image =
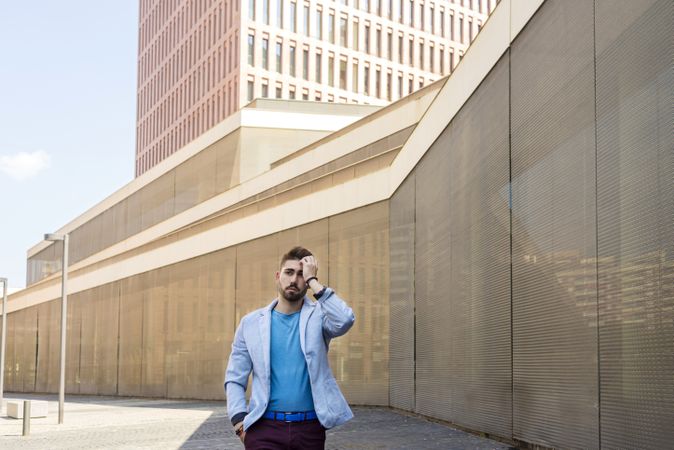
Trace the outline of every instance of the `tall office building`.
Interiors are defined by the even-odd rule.
[[[136,159],[136,177],[141,174],[255,98],[293,99],[343,103],[382,104],[396,100],[451,72],[498,0],[209,0],[140,0]]]

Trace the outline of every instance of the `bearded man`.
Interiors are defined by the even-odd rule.
[[[226,372],[225,381],[228,414],[236,432],[246,449],[291,449],[304,450],[325,449],[325,430],[344,423],[354,417],[335,380],[328,362],[328,352],[330,340],[346,333],[354,323],[354,316],[351,308],[331,289],[322,285],[317,278],[318,264],[314,256],[305,248],[295,247],[282,257],[276,279],[279,296],[266,307],[255,311],[243,317],[236,331]],[[252,371],[252,390],[249,405],[246,405],[245,392]],[[310,287],[317,301],[310,300],[305,294]]]

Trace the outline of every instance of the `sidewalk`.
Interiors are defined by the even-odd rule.
[[[7,418],[5,404],[0,415],[0,449],[216,449],[244,449],[233,432],[227,418],[224,402],[166,400],[66,395],[64,425],[58,425],[58,397],[54,395],[5,394],[5,401],[13,399],[32,399],[49,400],[49,417],[31,419],[31,435],[22,437],[22,420]],[[416,450],[485,449],[507,450],[510,446],[421,419],[400,414],[384,408],[354,408],[355,418],[346,425],[328,431],[326,449],[334,450],[359,449],[367,450],[382,449]]]

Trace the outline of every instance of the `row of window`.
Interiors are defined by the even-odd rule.
[[[410,73],[398,72],[378,66],[363,65],[362,68],[355,60],[355,64],[344,60],[339,60],[339,86],[320,84],[289,82],[262,77],[248,76],[247,83],[247,100],[251,101],[256,97],[266,98],[307,100],[346,103],[369,103],[362,100],[363,95],[392,101],[397,100],[423,87],[425,83],[435,81]]]
[[[159,76],[139,91],[138,100],[139,117],[138,121],[139,135],[138,143],[142,149],[154,140],[156,136],[189,111],[210,92],[221,85],[223,80],[234,75],[238,65],[239,57],[238,37],[221,46],[215,47],[210,56],[199,64],[192,67],[192,71],[177,85],[165,86],[154,82],[165,82],[169,77]]]
[[[238,83],[235,79],[228,82],[226,88],[221,89],[213,96],[203,101],[197,108],[171,128],[166,127],[152,130],[138,130],[138,140],[141,133],[154,132],[154,135],[163,134],[159,139],[155,139],[140,155],[136,162],[136,176],[144,172],[218,123],[239,109]]]
[[[349,14],[329,8],[325,18],[322,5],[313,5],[306,3],[299,4],[294,0],[249,0],[249,18],[255,22],[258,15],[256,11],[256,2],[262,1],[262,16],[260,21],[264,24],[287,30],[343,46],[347,45],[346,35],[348,27],[357,28],[360,20],[364,21],[366,30],[371,27],[370,22],[359,14]],[[423,2],[418,2],[418,24],[413,17],[417,2],[411,0],[407,2],[410,6],[407,23],[423,31],[463,43],[470,42],[482,26],[481,18],[471,16],[458,13],[451,9],[447,12],[445,7],[436,8],[432,2],[427,9]],[[354,39],[352,48],[360,50],[354,46],[359,45],[358,39]],[[270,1],[275,5],[274,11],[270,11]],[[339,43],[336,39],[337,25],[339,29]],[[274,15],[275,19],[273,24],[270,20],[270,14]],[[402,5],[408,0],[400,0],[398,4]],[[298,17],[298,8],[301,8],[301,17]],[[339,25],[335,22],[339,16]],[[368,45],[367,42],[361,45]],[[351,25],[347,24],[350,20]]]
[[[257,46],[255,35],[249,33],[247,44],[247,62],[249,66],[255,67],[295,77],[336,86],[334,78],[335,70],[335,60],[347,60],[347,56],[337,54],[331,51],[326,51],[327,61],[323,59],[324,50],[303,44],[298,49],[298,44],[294,41],[285,42],[282,38],[277,38],[273,43],[273,50],[269,38],[263,36]],[[422,39],[416,42],[413,36],[405,40],[401,34],[394,46],[392,35],[389,35],[387,55],[382,55],[393,62],[402,64],[425,71],[444,75],[450,73],[455,65],[455,56],[454,49],[434,42],[425,43]],[[354,66],[359,66],[359,61],[356,56],[352,56]],[[362,61],[368,66],[372,59],[366,56]],[[323,71],[327,71],[327,78],[322,76]],[[310,74],[310,64],[315,74]]]
[[[181,110],[184,111],[188,109],[206,92],[216,85],[219,81],[233,72],[239,67],[239,53],[238,36],[232,34],[218,46],[212,47],[209,55],[195,61],[190,61],[189,47],[179,49],[161,68],[154,76],[138,89],[138,116],[140,121],[157,106],[159,102],[163,101],[167,92],[172,92],[178,89],[184,89],[184,84],[189,84],[190,95],[186,96],[187,102]],[[186,68],[191,69],[186,72]]]

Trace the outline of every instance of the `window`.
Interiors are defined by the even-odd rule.
[[[419,68],[423,70],[425,69],[424,52],[424,44],[425,43],[421,42],[419,44]]]
[[[444,47],[440,45],[439,50],[440,72],[441,75],[445,75],[445,58]]]
[[[462,44],[464,41],[464,22],[463,17],[460,17],[459,20],[459,39]]]
[[[388,19],[391,20],[393,19],[393,0],[388,0],[388,12],[387,10],[388,15]]]
[[[380,6],[381,8],[381,1],[379,0],[373,0],[373,12],[377,14],[381,15]]]
[[[380,29],[376,29],[376,39],[377,55],[378,57],[382,57],[382,43],[381,41],[382,37],[382,33]]]
[[[473,23],[471,19],[469,17],[468,22],[468,26],[469,38],[468,43],[472,42],[473,38]]]
[[[322,61],[322,54],[318,53],[316,54],[315,65],[315,81],[318,83],[322,83],[322,75],[321,71]]]
[[[369,88],[370,80],[369,78],[370,70],[369,66],[365,66],[364,69],[364,93],[365,95],[369,95]]]
[[[450,72],[453,70],[454,66],[454,55],[453,51],[450,51],[449,56],[449,70]]]
[[[354,92],[358,92],[358,62],[357,60],[353,60],[352,67],[352,91]]]
[[[366,24],[364,28],[365,52],[369,54],[370,52],[370,26]]]
[[[414,41],[412,37],[411,36],[408,42],[408,64],[410,65],[414,65],[414,59],[413,55],[414,49]]]
[[[296,49],[295,45],[291,44],[289,54],[289,74],[294,77],[296,77]]]
[[[367,11],[369,11],[369,0],[361,0],[361,4],[362,10]]]
[[[390,102],[392,98],[392,75],[391,73],[387,73],[387,84],[386,88],[387,92],[387,98]]]
[[[380,98],[382,97],[381,84],[381,71],[380,69],[376,69],[375,75],[376,95],[379,99]]]
[[[262,44],[262,65],[263,69],[268,70],[268,39],[264,38],[263,37]]]
[[[277,0],[277,7],[276,16],[277,26],[282,29],[283,29],[283,12],[284,0]]]
[[[303,22],[303,31],[306,36],[309,36],[309,23],[310,19],[309,12],[309,7],[310,6],[306,5],[303,8],[304,13]]]
[[[403,42],[404,44],[403,36],[401,33],[398,37],[398,63],[402,63],[403,61]]]
[[[410,0],[409,5],[409,25],[412,27],[414,27],[414,1],[412,0]]]
[[[389,31],[387,35],[387,53],[386,57],[390,60],[393,61],[393,51],[392,47],[393,39],[392,31],[389,30]]]
[[[434,47],[433,43],[429,43],[429,70],[430,72],[434,72]]]
[[[269,25],[269,0],[263,0],[263,20],[264,24]]]
[[[346,81],[347,67],[347,63],[346,59],[340,59],[340,77],[339,75],[340,81],[340,89],[346,89]]]
[[[247,99],[248,101],[252,101],[253,100],[254,92],[254,82],[249,80],[247,84]]]
[[[303,64],[302,62],[303,78],[308,81],[308,75],[309,55],[309,50],[304,48],[303,53]]]
[[[315,16],[314,37],[317,39],[322,39],[322,10],[318,9]]]
[[[330,43],[335,43],[335,18],[334,13],[331,12],[329,16],[328,25],[328,31],[329,39]]]
[[[328,61],[328,83],[330,86],[334,86],[334,68],[335,70],[334,63],[334,56],[330,55]]]
[[[404,0],[399,0],[398,3],[398,19],[399,23],[403,23],[403,19],[404,13],[403,15],[404,9]]]
[[[355,19],[352,24],[352,48],[357,51],[359,48],[359,22]]]
[[[421,30],[425,30],[426,29],[425,18],[425,5],[426,4],[422,3],[420,5],[420,28]]]
[[[443,9],[441,9],[439,14],[439,19],[440,33],[442,37],[445,37],[445,13]]]
[[[252,35],[248,35],[248,64],[252,66],[254,65],[254,36]]]
[[[294,86],[290,86],[289,89],[289,98],[294,99],[296,99],[296,89]]]
[[[261,93],[262,98],[268,98],[268,85],[266,82],[262,84],[262,95]]]
[[[429,8],[429,13],[430,23],[431,33],[435,34],[435,20],[434,7],[432,4]]]
[[[254,21],[255,19],[255,0],[249,0],[248,4],[249,14],[249,19]]]
[[[279,73],[283,72],[282,71],[282,43],[277,41],[276,46],[276,71]]]
[[[414,92],[413,78],[409,78],[408,83],[408,94],[412,94],[410,93]]]
[[[449,18],[449,38],[450,40],[454,40],[454,15],[450,13]]]
[[[402,74],[399,73],[398,78],[398,98],[402,98],[403,96],[403,78]]]
[[[275,98],[280,99],[282,98],[282,87],[278,86],[277,85],[275,94],[276,94]]]
[[[345,18],[340,18],[340,45],[344,47],[348,46],[347,45],[347,19]]]
[[[296,32],[296,31],[297,9],[296,11],[297,6],[296,2],[291,2],[290,5],[290,31],[292,32]]]

